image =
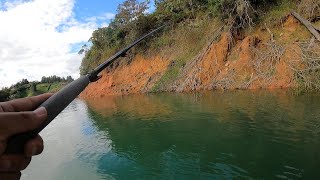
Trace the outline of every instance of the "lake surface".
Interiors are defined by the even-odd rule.
[[[44,130],[41,134],[45,142],[45,150],[42,155],[35,157],[28,169],[23,172],[22,179],[29,180],[39,179],[56,180],[135,179],[301,179],[320,179],[320,94],[295,96],[288,92],[280,91],[233,91],[231,92],[211,92],[187,94],[169,94],[133,95],[121,97],[105,97],[86,102],[77,99]]]

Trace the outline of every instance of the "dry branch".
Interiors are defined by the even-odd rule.
[[[257,48],[253,46],[251,46],[250,50],[251,50],[253,57],[250,62],[254,70],[254,73],[250,75],[252,76],[250,78],[243,83],[240,87],[243,88],[248,88],[254,81],[258,81],[259,82],[261,86],[267,87],[272,81],[272,80],[276,74],[276,69],[277,65],[280,61],[285,51],[285,48],[280,44],[274,43],[271,39],[270,43],[262,43],[263,47],[261,48]]]
[[[295,18],[299,20],[302,24],[306,26],[306,27],[315,37],[319,42],[320,40],[320,35],[319,33],[309,21],[305,19],[296,12],[292,10],[291,13]]]
[[[319,18],[320,10],[320,1],[318,0],[301,0],[298,6],[298,12],[306,18],[311,21],[317,20]]]
[[[219,72],[213,79],[212,84],[211,82],[212,86],[210,86],[214,89],[218,89],[225,90],[230,89],[232,88],[234,83],[235,83],[235,71],[233,70],[229,70],[231,71],[228,71],[225,77],[220,79],[217,77],[221,74]]]
[[[256,73],[258,77],[266,81],[267,82],[271,81],[272,78],[274,74],[276,66],[280,60],[281,56],[284,54],[285,50],[282,46],[277,44],[273,42],[269,43],[264,43],[265,48],[263,48],[263,50],[253,47],[251,49],[254,56],[253,60],[251,62]]]
[[[297,44],[301,50],[302,51],[298,51],[294,50],[292,52],[296,53],[288,65],[295,74],[295,81],[301,84],[298,84],[306,90],[315,90],[319,91],[320,89],[320,45],[317,43],[310,41],[312,42],[297,42]]]
[[[271,42],[275,42],[274,37],[274,35],[270,29],[268,28],[266,23],[265,22],[265,27],[268,32],[269,33],[271,37],[270,38]]]

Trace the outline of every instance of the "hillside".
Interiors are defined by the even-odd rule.
[[[63,78],[55,76],[52,76],[48,77],[42,77],[42,79],[40,82],[36,81],[33,81],[29,82],[26,78],[21,81],[9,87],[4,88],[0,90],[0,102],[9,100],[14,99],[27,97],[34,96],[45,93],[54,93],[58,91],[62,88],[67,84],[73,80],[71,76],[66,77],[68,78]]]
[[[82,94],[82,98],[90,98],[108,95],[119,95],[124,94],[169,91],[182,92],[219,89],[225,90],[232,89],[292,88],[299,92],[316,91],[320,90],[320,44],[303,24],[290,14],[292,9],[296,10],[306,19],[310,21],[315,29],[320,26],[320,2],[311,0],[291,1],[285,0],[265,3],[264,1],[250,1],[242,0],[232,1],[222,0],[213,10],[201,9],[199,3],[194,10],[188,6],[193,16],[184,16],[176,21],[175,17],[185,10],[171,11],[169,25],[162,33],[131,51],[126,58],[122,59],[103,72],[103,77],[97,82],[90,85]],[[116,46],[104,45],[99,54],[100,61],[93,61],[89,58],[97,47],[93,41],[93,47],[86,52],[81,68],[88,70],[100,63],[122,46],[114,40]],[[154,13],[150,15],[143,15],[136,21],[158,15],[161,8],[170,6],[177,9],[182,4],[169,4],[169,1],[161,1]],[[104,36],[96,36],[103,30],[99,29],[92,34],[95,41]],[[311,6],[314,11],[307,11]],[[133,37],[129,32],[128,37]],[[146,27],[145,31],[150,30]]]

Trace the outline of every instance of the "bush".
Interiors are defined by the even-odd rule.
[[[1,90],[0,91],[0,102],[6,101],[9,100],[10,93],[10,89],[6,88],[5,88]]]

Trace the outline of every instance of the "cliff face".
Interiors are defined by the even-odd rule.
[[[134,57],[130,64],[121,65],[112,70],[103,72],[103,77],[98,82],[90,84],[88,88],[81,94],[81,98],[91,98],[100,97],[108,95],[118,95],[135,93],[156,92],[161,85],[160,91],[175,91],[179,92],[218,89],[249,89],[272,88],[287,88],[296,86],[296,82],[294,78],[295,73],[292,67],[298,62],[299,67],[304,65],[299,60],[301,57],[301,49],[296,43],[303,37],[310,40],[311,36],[305,28],[296,20],[293,17],[289,16],[281,27],[272,28],[273,34],[267,26],[255,30],[247,36],[240,39],[236,39],[229,33],[225,32],[221,32],[218,39],[209,43],[196,56],[189,60],[183,66],[178,68],[178,75],[165,84],[159,85],[159,81],[163,81],[163,76],[168,70],[177,65],[171,55],[162,55],[155,51],[153,56],[147,57],[139,54]],[[270,38],[271,34],[276,40]]]
[[[130,64],[120,66],[110,72],[104,71],[100,80],[94,83],[91,83],[81,95],[81,97],[87,98],[104,96],[105,95],[118,95],[134,93],[146,92],[150,91],[150,90],[157,80],[159,80],[165,71],[169,63],[168,59],[161,58],[160,56],[157,56],[146,58],[137,54],[137,56],[135,56]]]

